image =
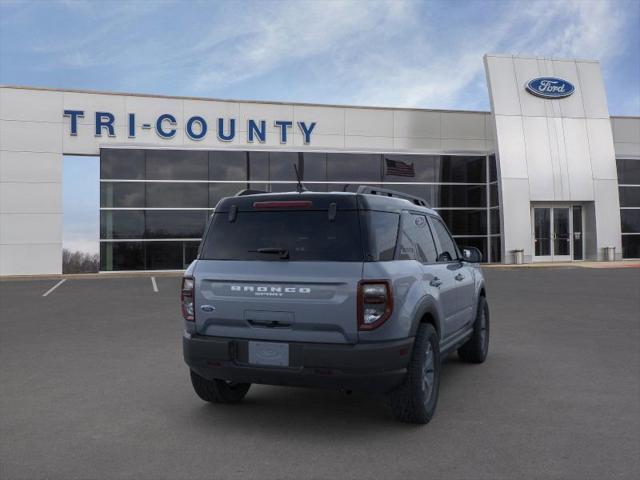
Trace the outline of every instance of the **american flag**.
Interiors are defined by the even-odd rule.
[[[386,168],[386,174],[389,175],[411,177],[415,177],[414,163],[406,163],[402,161],[394,160],[388,159],[390,158],[385,158]]]

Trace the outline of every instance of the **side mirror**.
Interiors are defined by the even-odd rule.
[[[482,253],[478,248],[474,247],[463,247],[462,252],[462,256],[464,261],[471,263],[480,263],[482,260]]]

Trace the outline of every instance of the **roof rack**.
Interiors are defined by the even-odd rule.
[[[267,191],[251,189],[245,189],[238,191],[234,196],[238,197],[239,196],[243,196],[257,194],[263,194],[268,193]]]
[[[406,200],[416,205],[428,208],[430,208],[429,204],[422,198],[401,192],[396,191],[387,189],[364,185],[358,187],[357,194],[367,194],[384,196],[398,198]]]

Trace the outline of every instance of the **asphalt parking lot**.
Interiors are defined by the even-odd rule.
[[[298,479],[377,478],[516,479],[525,478],[640,478],[640,269],[535,268],[486,270],[492,317],[491,356],[484,365],[466,366],[451,355],[444,367],[438,410],[430,425],[420,427],[394,423],[383,397],[318,390],[254,386],[241,406],[214,406],[200,401],[193,392],[181,356],[181,320],[177,301],[178,277],[155,277],[155,290],[150,277],[68,280],[43,297],[59,280],[0,281],[0,479],[138,479],[223,478]]]

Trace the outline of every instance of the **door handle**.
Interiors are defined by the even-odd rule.
[[[460,273],[459,273],[454,277],[456,281],[460,281],[464,280],[465,276]]]
[[[442,282],[438,277],[434,277],[430,282],[430,286],[435,287],[439,287],[442,283]]]

